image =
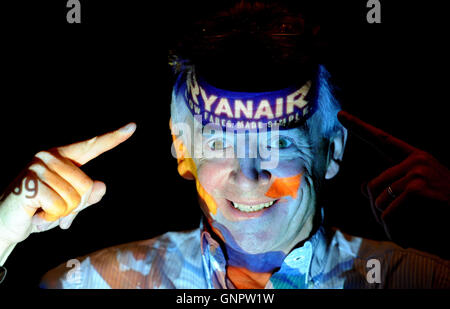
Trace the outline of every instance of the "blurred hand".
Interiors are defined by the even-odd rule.
[[[388,237],[402,245],[415,247],[419,249],[431,251],[439,250],[438,246],[444,246],[448,232],[442,235],[443,231],[448,231],[446,220],[450,212],[450,174],[449,170],[428,153],[412,146],[392,136],[387,133],[364,122],[346,112],[342,111],[338,115],[339,121],[352,133],[365,141],[390,158],[393,165],[367,183],[363,190],[365,194],[369,199],[373,210],[379,222],[384,225]]]

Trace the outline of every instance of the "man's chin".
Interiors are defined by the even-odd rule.
[[[237,239],[236,242],[238,246],[240,249],[239,250],[248,254],[254,254],[252,255],[261,254],[276,251],[272,248],[276,247],[276,241],[275,241],[271,238],[266,237],[266,239],[264,240],[248,239]]]

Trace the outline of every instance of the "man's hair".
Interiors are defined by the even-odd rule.
[[[329,137],[341,126],[336,116],[341,107],[334,95],[329,73],[320,62],[321,51],[318,47],[323,45],[318,36],[319,27],[314,24],[314,20],[296,8],[290,8],[285,5],[264,3],[256,1],[241,1],[229,10],[223,10],[195,23],[189,27],[176,46],[169,51],[169,62],[175,74],[181,74],[183,79],[194,70],[215,87],[235,91],[267,91],[280,89],[297,84],[301,84],[308,80],[315,82],[313,97],[318,109],[307,121],[306,127],[311,128],[320,123],[322,136]],[[186,107],[182,97],[174,87],[172,98],[172,122],[185,121],[189,111]]]

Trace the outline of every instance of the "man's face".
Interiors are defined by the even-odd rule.
[[[200,191],[202,210],[208,218],[214,230],[227,244],[240,252],[251,254],[282,251],[286,253],[301,240],[307,238],[312,228],[316,197],[314,184],[318,177],[323,177],[327,158],[326,143],[320,138],[312,136],[300,128],[280,130],[277,138],[271,140],[269,136],[256,133],[236,133],[225,136],[195,131],[197,142],[201,137],[204,156],[194,160],[197,171],[197,188],[206,193],[208,199]],[[278,155],[277,164],[264,168],[264,159],[258,154],[252,157],[250,149],[261,149],[261,147],[267,147]],[[218,158],[212,158],[216,152],[229,154]],[[240,156],[235,154],[238,147],[245,150]]]

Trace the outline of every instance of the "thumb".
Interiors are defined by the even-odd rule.
[[[93,184],[92,190],[90,195],[87,201],[87,203],[86,207],[97,203],[102,199],[106,192],[106,186],[103,182],[95,180]]]

